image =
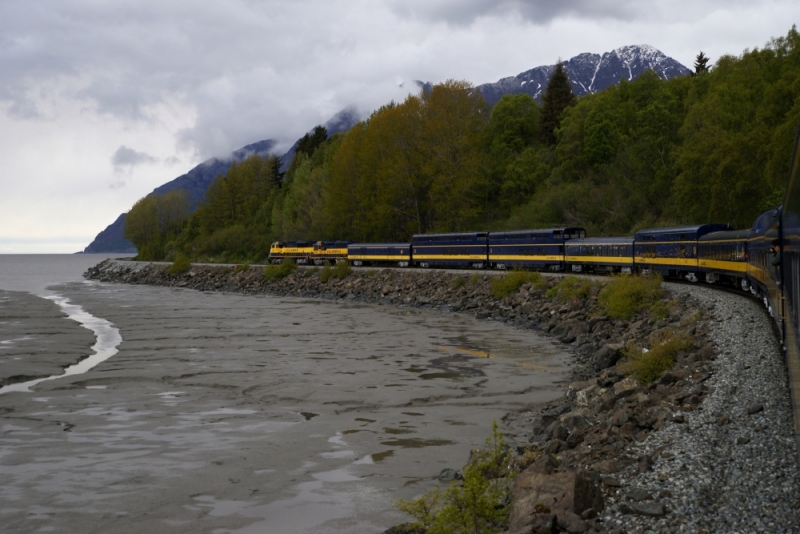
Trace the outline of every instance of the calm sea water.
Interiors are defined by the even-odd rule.
[[[53,294],[47,288],[52,285],[79,281],[83,280],[82,275],[87,269],[110,257],[126,257],[122,254],[20,254],[18,255],[0,255],[0,290],[21,291],[43,296]]]
[[[459,468],[505,413],[558,397],[569,363],[562,345],[540,337],[534,332],[461,314],[311,299],[256,296],[87,281],[81,275],[108,255],[0,255],[0,290],[25,291],[54,301],[72,320],[93,331],[97,339],[86,365],[34,384],[22,383],[0,396],[0,412],[4,419],[0,436],[0,532],[152,532],[157,533],[234,532],[242,534],[373,534],[408,519],[392,506],[398,498],[412,498],[435,486],[442,468]],[[32,323],[27,342],[47,337]]]

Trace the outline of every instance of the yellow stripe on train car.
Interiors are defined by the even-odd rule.
[[[762,268],[748,263],[746,273],[753,278],[765,285],[767,285],[768,281],[770,280],[770,276],[769,272]]]
[[[350,254],[348,256],[348,260],[354,260],[377,261],[406,261],[410,260],[410,256],[408,254],[396,255],[356,255]]]
[[[684,259],[680,258],[646,258],[638,256],[634,258],[637,264],[669,265],[676,266],[697,267],[697,258],[691,258]]]
[[[632,264],[634,260],[628,256],[624,257],[606,256],[566,256],[565,259],[568,262],[598,263],[615,263]]]
[[[489,254],[489,261],[559,261],[563,261],[563,255],[505,255]]]
[[[414,259],[417,260],[479,260],[483,261],[486,260],[486,255],[482,254],[477,255],[463,254],[455,254],[451,255],[445,254],[430,254],[426,255],[414,254]]]
[[[717,270],[723,270],[733,272],[745,273],[747,267],[744,261],[709,260],[704,259],[698,260],[699,267]]]

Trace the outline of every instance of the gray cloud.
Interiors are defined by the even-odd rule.
[[[128,147],[121,145],[114,153],[111,158],[112,163],[116,170],[121,170],[130,169],[135,166],[148,163],[155,163],[157,159],[145,153],[137,151]]]
[[[523,36],[526,27],[546,26],[566,17],[571,20],[642,21],[662,17],[689,21],[745,3],[741,0],[560,0],[378,0],[353,4],[350,0],[207,0],[201,3],[155,0],[123,0],[101,3],[78,0],[4,0],[0,7],[0,102],[8,115],[18,119],[49,118],[48,102],[55,98],[81,102],[90,112],[119,118],[130,123],[159,123],[159,106],[172,105],[192,111],[192,120],[175,135],[176,146],[200,159],[228,153],[233,149],[266,137],[288,142],[354,103],[368,110],[393,99],[400,100],[413,88],[397,86],[396,79],[442,80],[453,77],[483,83],[581,52],[604,52],[612,47],[590,43],[550,42],[537,44],[523,59],[493,56],[491,48],[511,30]],[[478,57],[468,57],[481,47],[469,39],[484,39]],[[635,41],[613,43],[617,46],[643,41],[638,35]],[[515,66],[500,69],[503,60]]]

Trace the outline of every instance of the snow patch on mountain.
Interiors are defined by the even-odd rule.
[[[675,60],[667,56],[653,46],[644,44],[624,46],[603,54],[582,53],[564,62],[564,66],[572,85],[573,92],[578,96],[599,92],[617,83],[623,78],[630,81],[650,69],[664,79],[690,74],[690,70]],[[477,87],[491,106],[505,94],[526,93],[539,101],[556,65],[548,65],[534,68],[514,76],[504,78],[494,83],[483,84]]]

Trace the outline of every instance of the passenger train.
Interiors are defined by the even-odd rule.
[[[800,148],[800,130],[798,130],[787,189],[782,206],[764,213],[757,218],[750,229],[736,230],[725,224],[712,224],[640,230],[632,237],[587,237],[585,229],[577,227],[491,232],[472,232],[414,235],[410,243],[276,242],[271,247],[269,260],[276,263],[289,259],[301,264],[322,264],[335,261],[348,261],[356,266],[367,265],[378,266],[510,269],[515,268],[560,271],[604,273],[657,272],[667,278],[734,286],[759,298],[776,321],[784,345],[793,395],[795,422],[800,448],[800,432],[797,421],[800,410]]]

